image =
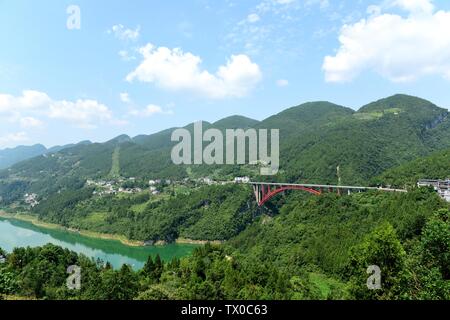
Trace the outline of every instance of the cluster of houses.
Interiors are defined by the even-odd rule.
[[[450,179],[442,180],[438,180],[422,179],[424,180],[419,180],[417,184],[418,187],[433,187],[436,192],[445,200],[449,202],[450,202]]]
[[[38,199],[37,201],[38,195],[34,193],[28,194],[27,192],[24,196],[24,202],[29,205],[31,206],[29,207],[34,207],[39,204],[39,203]]]
[[[142,189],[137,187],[133,188],[129,188],[119,187],[118,185],[126,181],[122,178],[116,181],[112,180],[108,181],[101,180],[99,181],[87,180],[86,184],[89,186],[93,186],[101,189],[100,191],[96,190],[93,191],[93,194],[102,196],[105,195],[114,195],[120,193],[132,194],[139,193],[143,191]],[[134,181],[136,178],[129,178],[130,181]]]
[[[131,177],[126,179],[124,178],[120,178],[116,180],[103,180],[97,181],[91,180],[87,180],[86,185],[96,187],[97,190],[93,191],[93,194],[101,196],[106,195],[113,195],[121,193],[131,194],[140,193],[146,191],[138,187],[131,188],[121,187],[125,181],[135,181],[135,178]],[[231,183],[235,183],[239,184],[244,183],[250,183],[250,177],[237,177],[232,181],[216,181],[208,177],[201,177],[203,178],[193,179],[186,178],[181,181],[174,181],[167,179],[152,179],[148,181],[149,191],[152,195],[157,195],[161,193],[160,188],[160,184],[166,185],[170,185],[174,183],[188,184],[188,183],[192,182],[200,184],[213,185],[222,185]]]

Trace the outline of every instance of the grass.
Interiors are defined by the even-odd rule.
[[[139,204],[138,204],[131,206],[131,210],[137,213],[141,213],[145,210],[146,206],[152,201],[148,201],[150,202],[146,202]]]
[[[120,147],[116,147],[112,155],[112,165],[111,170],[109,174],[112,177],[119,177],[120,175]]]
[[[383,116],[383,112],[372,112],[370,113],[355,113],[354,116],[356,119],[361,120],[375,120],[380,118]]]
[[[322,299],[329,299],[331,295],[333,289],[338,289],[341,291],[345,291],[344,285],[340,282],[334,279],[332,279],[322,274],[314,272],[310,272],[312,273],[309,273],[309,278],[312,284],[316,285],[315,286],[319,291]]]

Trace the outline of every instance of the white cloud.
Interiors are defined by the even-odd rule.
[[[149,117],[158,114],[166,114],[170,115],[174,113],[171,111],[164,111],[162,107],[161,107],[157,105],[151,104],[146,107],[142,109],[134,109],[129,112],[130,116],[145,117]]]
[[[125,50],[120,50],[118,53],[118,54],[123,61],[129,61],[134,60],[137,58],[134,55],[130,55],[129,51]]]
[[[260,19],[259,15],[254,13],[247,15],[247,21],[250,23],[254,23],[259,21]]]
[[[36,128],[41,127],[45,124],[42,121],[33,117],[24,117],[19,120],[20,122],[20,126],[24,128]]]
[[[277,85],[277,86],[282,87],[288,86],[289,85],[289,81],[285,79],[280,79],[276,81]]]
[[[319,8],[323,10],[323,9],[327,9],[330,5],[330,4],[329,0],[307,0],[305,4],[307,5],[305,6],[310,6],[319,5]]]
[[[29,137],[27,136],[26,132],[19,132],[15,133],[9,133],[3,136],[0,136],[0,145],[3,149],[3,147],[8,147],[17,145],[17,143],[22,143],[28,141],[29,141]]]
[[[262,74],[258,65],[250,60],[247,55],[232,55],[226,65],[220,66],[215,74],[212,74],[206,70],[202,70],[200,65],[202,61],[200,57],[188,52],[183,52],[180,48],[171,49],[164,47],[156,47],[151,44],[149,44],[139,50],[144,59],[139,66],[126,77],[127,81],[132,81],[136,79],[143,82],[153,83],[162,88],[174,91],[187,91],[211,98],[218,99],[232,97],[242,97],[248,94],[257,84],[262,78]]]
[[[125,103],[130,103],[131,101],[131,100],[128,93],[120,93],[120,100]]]
[[[341,30],[339,38],[340,47],[334,56],[326,56],[323,65],[326,82],[344,82],[352,80],[365,70],[371,70],[395,82],[401,82],[412,81],[427,75],[439,75],[450,79],[450,38],[445,30],[450,30],[450,11],[441,11],[433,12],[431,1],[405,1],[391,2],[409,11],[408,16],[404,17],[396,14],[382,13],[372,8],[371,15],[354,24],[344,25]]]
[[[403,9],[413,13],[424,13],[431,14],[434,10],[434,6],[431,0],[390,0],[389,5],[392,6],[396,6]]]
[[[80,99],[75,101],[55,100],[49,97],[46,93],[30,90],[24,90],[20,96],[15,96],[8,94],[0,94],[0,115],[8,117],[10,122],[17,122],[23,127],[34,127],[42,125],[42,121],[35,118],[36,115],[40,117],[47,117],[53,119],[58,119],[67,121],[79,127],[88,128],[96,127],[96,123],[103,122],[113,124],[118,121],[112,117],[112,113],[108,107],[95,100],[86,100]]]
[[[21,96],[17,97],[7,94],[0,94],[0,113],[14,113],[19,112],[25,110],[37,109],[48,104],[51,100],[47,94],[38,91],[28,90],[24,90]]]
[[[96,126],[93,122],[106,122],[113,119],[112,114],[108,107],[94,100],[82,100],[80,99],[74,102],[62,100],[63,101],[56,101],[51,104],[48,115],[51,118],[65,120],[73,123],[82,128],[95,128]]]
[[[275,2],[281,5],[284,5],[293,3],[295,0],[274,0]]]
[[[129,41],[127,40],[135,41],[139,38],[140,34],[140,26],[133,30],[125,27],[121,24],[117,24],[119,25],[114,25],[109,31],[108,29],[108,33],[112,33],[117,38],[124,41]]]

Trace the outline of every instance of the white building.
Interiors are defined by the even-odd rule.
[[[205,178],[201,178],[200,181],[200,182],[205,184],[212,185],[214,182],[211,178],[207,177],[203,177]]]
[[[250,178],[246,176],[247,177],[236,177],[234,180],[235,183],[248,183],[250,182]]]
[[[24,197],[24,202],[28,204],[32,207],[34,207],[40,203],[37,200],[38,195],[33,193],[31,194],[26,193]]]
[[[420,187],[433,187],[436,192],[445,200],[449,202],[450,202],[450,179],[442,180],[435,180],[423,179],[418,181],[417,186]]]

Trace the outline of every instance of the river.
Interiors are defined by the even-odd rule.
[[[159,254],[163,260],[168,261],[175,257],[189,256],[198,245],[184,244],[171,244],[160,246],[138,247],[127,246],[116,240],[107,240],[88,237],[67,231],[54,229],[49,229],[36,226],[32,223],[18,220],[0,218],[0,247],[10,253],[16,247],[36,247],[51,243],[95,259],[99,259],[110,262],[113,267],[117,269],[124,264],[130,264],[133,269],[137,270],[143,267],[149,255],[155,256]]]

